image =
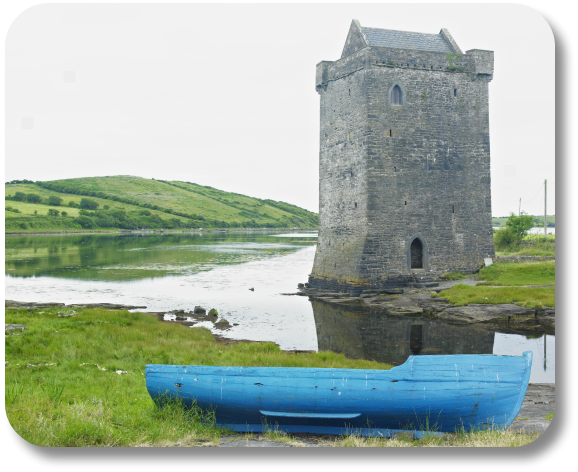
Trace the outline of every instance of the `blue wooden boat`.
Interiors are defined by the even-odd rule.
[[[258,432],[271,428],[289,432],[390,436],[400,431],[413,431],[418,438],[426,433],[454,432],[463,429],[505,428],[510,425],[519,412],[529,382],[533,353],[529,351],[520,356],[473,355],[436,355],[410,356],[404,364],[388,370],[301,368],[188,366],[176,365],[146,365],[146,386],[153,400],[162,396],[179,397],[189,406],[194,400],[199,407],[214,409],[218,425],[237,431]]]

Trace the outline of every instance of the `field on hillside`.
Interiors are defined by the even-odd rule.
[[[503,216],[505,217],[492,217],[492,222],[493,226],[505,226],[505,224],[508,218],[508,216]],[[547,221],[548,227],[555,227],[555,215],[547,215]],[[536,222],[536,220],[541,223],[543,222],[543,215],[534,215],[534,219]]]
[[[126,229],[221,228],[316,228],[318,224],[318,215],[288,203],[259,199],[202,186],[188,182],[168,182],[129,176],[79,178],[45,182],[10,183],[5,186],[6,206],[19,211],[5,211],[6,231],[33,231],[52,230],[56,228],[67,229],[122,228]],[[50,208],[67,212],[68,222],[63,218],[58,222],[46,219]],[[40,204],[14,200],[17,193],[38,195],[41,199]],[[98,203],[98,208],[87,212],[77,208],[84,197]],[[50,196],[62,198],[62,204],[56,207],[46,205]],[[44,223],[51,223],[43,229]]]

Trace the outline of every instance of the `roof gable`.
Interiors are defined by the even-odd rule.
[[[455,42],[447,29],[442,29],[439,34],[431,34],[362,27],[358,20],[353,20],[351,24],[347,39],[343,51],[342,58],[368,46],[420,50],[425,51],[462,54],[461,50]]]

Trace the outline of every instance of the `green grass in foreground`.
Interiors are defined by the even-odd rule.
[[[447,299],[449,303],[461,306],[471,303],[486,304],[500,304],[516,302],[517,305],[523,306],[529,308],[542,308],[545,306],[555,307],[555,287],[540,287],[536,288],[522,287],[499,287],[471,286],[463,284],[453,285],[449,290],[444,290],[440,292],[439,297]]]
[[[58,310],[23,311],[6,311],[6,323],[27,324],[26,332],[10,332],[5,339],[6,366],[5,371],[5,390],[6,414],[12,426],[19,435],[32,444],[44,446],[187,446],[216,440],[227,431],[200,422],[202,418],[210,420],[210,413],[194,409],[187,410],[174,401],[163,408],[156,407],[146,389],[144,371],[146,364],[220,365],[387,369],[392,366],[371,361],[347,359],[343,355],[327,352],[304,354],[284,353],[273,343],[258,343],[227,345],[218,344],[209,330],[159,322],[155,316],[124,311],[86,310],[76,312],[60,309],[67,317],[58,317]],[[117,370],[129,372],[117,375]]]
[[[536,262],[509,262],[492,264],[491,266],[482,268],[479,272],[477,278],[485,281],[478,284],[479,285],[551,285],[555,284],[555,260],[547,260]]]

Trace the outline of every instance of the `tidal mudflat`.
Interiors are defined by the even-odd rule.
[[[533,350],[535,358],[531,382],[554,383],[555,337],[544,333],[522,334],[498,327],[487,329],[479,325],[467,326],[412,316],[381,315],[310,300],[306,297],[281,295],[296,292],[297,283],[306,281],[312,267],[316,241],[316,233],[241,234],[232,233],[125,235],[6,236],[5,299],[21,301],[76,303],[112,303],[147,307],[145,312],[167,313],[165,320],[176,320],[176,310],[192,312],[196,306],[217,310],[219,320],[225,318],[231,327],[222,331],[211,321],[196,322],[194,326],[206,326],[214,333],[228,338],[275,342],[284,350],[331,350],[352,357],[396,364],[402,363],[409,355],[474,353],[519,355],[526,350]]]

